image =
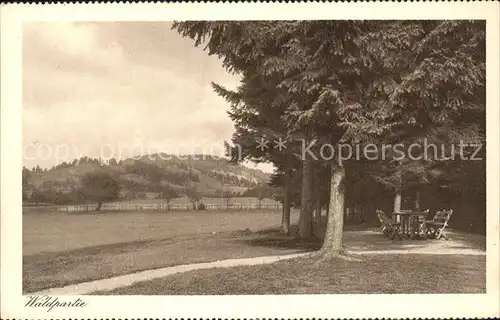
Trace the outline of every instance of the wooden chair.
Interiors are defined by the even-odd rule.
[[[376,210],[376,213],[379,220],[381,224],[381,231],[383,235],[387,237],[391,237],[391,239],[394,239],[397,235],[400,240],[401,240],[400,229],[400,223],[396,223],[394,222],[388,217],[385,214],[382,210]]]
[[[436,239],[440,239],[442,237],[449,239],[444,231],[446,227],[453,212],[453,210],[442,210],[437,212],[432,221],[425,221],[426,229],[426,236]]]
[[[387,233],[391,228],[391,224],[389,223],[388,222],[389,219],[387,218],[382,210],[378,210],[377,208],[376,213],[377,217],[379,221],[381,224],[380,230],[382,234],[386,235]]]

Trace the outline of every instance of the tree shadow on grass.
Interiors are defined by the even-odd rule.
[[[306,240],[299,239],[296,235],[298,234],[298,225],[294,224],[290,226],[290,232],[288,236],[284,235],[280,227],[267,228],[253,232],[248,232],[251,230],[243,230],[241,235],[246,236],[245,239],[239,239],[234,241],[242,242],[248,245],[287,249],[297,249],[307,251],[319,250],[323,243],[323,238],[326,220],[325,223],[313,226],[315,235],[313,238]],[[361,232],[372,231],[375,233],[380,228],[372,224],[351,224],[349,225],[344,225],[344,232],[361,231]],[[400,244],[395,244],[395,246],[400,246]]]
[[[423,239],[416,239],[412,240],[403,235],[400,241],[398,238],[390,239],[377,232],[370,233],[366,232],[358,232],[354,231],[344,234],[343,241],[347,249],[355,252],[358,251],[380,251],[407,250],[421,249],[429,246],[431,240]]]
[[[236,240],[236,242],[243,243],[247,245],[254,246],[268,247],[286,250],[293,249],[303,251],[312,251],[319,250],[322,245],[322,239],[315,238],[308,240],[297,239],[292,237],[284,238],[274,237],[270,237],[260,237],[249,239]]]
[[[284,235],[280,227],[267,228],[253,232],[247,229],[238,231],[241,233],[242,239],[234,240],[237,242],[244,243],[251,246],[258,246],[285,249],[305,251],[312,251],[319,250],[323,244],[324,224],[314,226],[315,236],[310,239],[305,240],[297,238],[298,230],[298,225],[294,224],[290,226],[289,235]],[[353,224],[353,225],[344,225],[344,231],[371,231],[378,230],[378,228],[372,224]]]
[[[296,236],[298,229],[298,225],[291,225],[289,235],[284,235],[280,227],[272,228],[268,228],[245,234],[247,236],[240,239],[236,239],[233,241],[251,246],[267,247],[288,250],[312,251],[317,250],[321,247],[323,240],[317,237],[305,240],[297,238]]]
[[[23,256],[23,260],[28,262],[32,260],[38,260],[42,258],[50,260],[54,260],[58,259],[63,256],[66,257],[73,257],[87,256],[97,255],[102,253],[115,254],[127,252],[135,250],[139,248],[143,248],[146,246],[156,242],[167,242],[174,243],[173,237],[169,239],[162,239],[158,240],[154,239],[150,240],[140,240],[127,242],[106,244],[73,249],[68,251],[42,252]]]

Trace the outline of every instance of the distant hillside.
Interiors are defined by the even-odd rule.
[[[250,168],[237,164],[229,164],[227,160],[205,155],[199,155],[187,157],[159,154],[155,154],[137,159],[129,159],[118,161],[111,159],[107,162],[86,157],[67,163],[65,162],[48,170],[43,170],[36,168],[28,171],[26,181],[23,181],[24,191],[28,197],[35,190],[43,192],[47,190],[62,193],[68,193],[80,187],[80,180],[87,173],[97,171],[104,171],[110,173],[120,184],[123,197],[129,199],[145,197],[143,194],[158,193],[161,188],[169,187],[176,190],[180,195],[188,188],[195,188],[201,194],[205,196],[217,196],[229,191],[235,195],[241,195],[248,190],[257,186],[265,184],[269,181],[269,175],[259,170]]]

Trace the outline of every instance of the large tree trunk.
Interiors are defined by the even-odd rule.
[[[345,169],[342,165],[332,164],[331,169],[331,175],[330,198],[329,205],[328,220],[325,232],[324,242],[321,250],[322,256],[335,256],[343,253],[343,245],[342,241],[343,231],[344,209],[345,175]]]
[[[291,182],[290,157],[288,154],[285,165],[284,186],[284,194],[283,205],[282,220],[281,224],[283,233],[288,236],[290,232],[290,215],[291,209],[290,202],[291,198],[290,189]]]
[[[313,168],[313,164],[311,159],[306,156],[302,163],[302,183],[301,204],[301,208],[299,218],[299,238],[304,239],[310,238],[312,235],[312,188]]]

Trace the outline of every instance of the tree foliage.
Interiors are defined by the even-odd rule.
[[[118,199],[119,195],[120,187],[116,180],[109,174],[105,172],[92,172],[85,175],[82,179],[82,192],[86,200],[97,202],[97,211],[99,211],[103,202],[108,201],[114,200]]]
[[[235,125],[236,130],[232,142],[243,147],[245,159],[273,162],[277,168],[273,184],[283,186],[284,156],[272,150],[260,151],[255,148],[255,139],[267,135],[316,139],[330,143],[340,142],[365,145],[369,143],[400,143],[406,146],[427,139],[431,144],[450,145],[462,139],[474,143],[485,142],[485,21],[440,20],[399,21],[343,21],[181,22],[173,26],[180,34],[194,40],[195,45],[204,45],[209,54],[218,55],[227,70],[242,75],[241,85],[232,92],[214,83],[214,90],[232,105],[229,114]],[[481,166],[462,161],[444,162],[436,158],[414,161],[398,161],[393,153],[378,162],[361,159],[360,163],[347,163],[346,190],[353,195],[367,185],[381,185],[388,189],[395,188],[403,181],[408,188],[424,184],[448,182],[451,187],[454,173],[477,169],[482,171]],[[295,177],[300,176],[299,163],[295,162],[291,171]],[[295,185],[300,184],[299,179],[293,179]]]

